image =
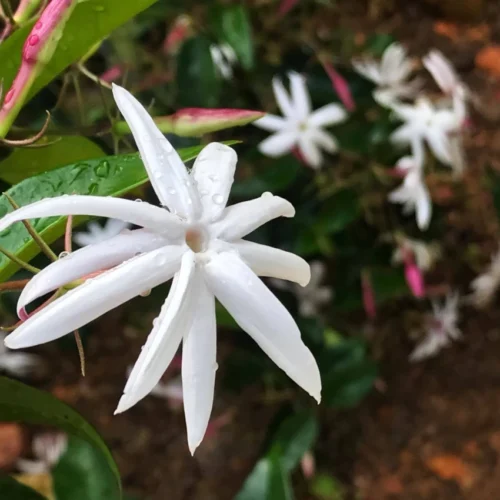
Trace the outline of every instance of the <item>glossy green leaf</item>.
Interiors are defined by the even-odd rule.
[[[213,22],[216,35],[232,47],[242,67],[248,70],[252,69],[254,62],[254,55],[252,33],[252,29],[247,9],[242,4],[218,8],[213,10]]]
[[[85,441],[95,448],[101,456],[101,464],[109,469],[111,474],[114,478],[114,482],[109,490],[109,494],[106,498],[110,500],[121,498],[121,485],[119,471],[107,446],[93,427],[81,416],[74,410],[48,393],[4,377],[0,377],[0,421],[19,421],[31,424],[54,426]]]
[[[106,465],[101,454],[87,442],[74,437],[69,437],[67,450],[52,471],[54,490],[57,500],[107,500],[116,497],[115,490],[115,479]]]
[[[313,447],[318,435],[318,422],[314,414],[308,411],[304,411],[293,415],[282,422],[273,439],[273,446],[278,446],[281,451],[281,460],[285,471],[291,472],[299,463],[303,455]]]
[[[211,41],[206,38],[201,36],[190,39],[183,44],[177,59],[177,105],[180,107],[205,107],[212,108],[218,106],[221,83],[217,70],[213,62],[210,50]]]
[[[269,457],[270,463],[270,467],[269,490],[266,498],[269,500],[294,500],[293,490],[290,473],[285,466],[284,461],[279,449],[277,448],[271,452]]]
[[[271,461],[267,457],[260,460],[247,478],[241,490],[236,496],[234,500],[268,500],[268,496],[267,494],[270,481],[271,467]]]
[[[40,494],[34,490],[20,483],[13,478],[7,475],[0,475],[0,498],[7,500],[45,500],[45,497]]]
[[[25,180],[9,189],[8,194],[21,206],[46,198],[67,194],[73,194],[107,196],[120,196],[148,182],[148,176],[137,153],[115,156],[111,156],[98,159],[75,163]],[[0,233],[0,246],[15,254],[27,262],[39,253],[39,249],[21,223],[17,223]],[[66,217],[51,217],[34,220],[34,227],[49,244],[64,234]],[[2,255],[0,259],[0,282],[6,281],[19,267]],[[203,146],[195,146],[178,151],[184,162],[196,157]],[[11,210],[11,206],[3,194],[0,198],[0,218]],[[75,218],[75,224],[85,219]]]
[[[7,158],[0,162],[0,178],[10,184],[15,184],[27,178],[43,172],[46,172],[73,163],[90,159],[103,157],[105,154],[99,146],[87,138],[79,136],[66,136],[61,138],[47,137],[48,142],[55,140],[57,141],[42,148],[23,148],[15,149]]]
[[[87,0],[79,2],[68,21],[55,53],[33,85],[29,98],[33,96],[70,65],[85,56],[90,48],[105,38],[115,29],[154,3],[156,0],[136,0],[132,1],[112,0]],[[23,45],[34,23],[33,22],[15,32],[15,33],[0,45],[0,59],[2,63],[0,70],[0,77],[3,81],[4,88],[9,88],[20,64]]]

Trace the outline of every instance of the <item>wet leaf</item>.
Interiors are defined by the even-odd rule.
[[[0,376],[0,421],[19,421],[31,424],[54,426],[74,436],[78,437],[94,447],[101,457],[101,463],[103,467],[107,467],[114,480],[107,488],[107,496],[99,498],[112,500],[121,498],[121,483],[118,469],[110,452],[103,440],[92,426],[74,410],[48,393],[31,387],[19,382]],[[86,497],[96,499],[100,497]]]

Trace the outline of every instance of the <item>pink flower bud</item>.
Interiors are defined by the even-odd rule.
[[[192,20],[187,16],[179,16],[175,21],[173,26],[165,38],[163,45],[163,52],[166,54],[171,54],[176,52],[182,42],[189,36],[191,30]]]
[[[363,305],[366,314],[369,319],[374,320],[376,317],[376,305],[375,294],[372,285],[370,275],[368,271],[363,271],[361,276]]]
[[[330,79],[333,87],[339,98],[345,107],[349,111],[354,111],[356,107],[353,97],[348,84],[346,80],[338,73],[332,64],[328,62],[323,62],[323,67]]]
[[[123,68],[122,66],[117,64],[108,69],[104,72],[101,74],[99,78],[104,81],[110,83],[115,81],[119,79],[123,74]]]
[[[420,270],[417,265],[413,262],[409,263],[405,263],[405,269],[404,269],[406,281],[414,297],[421,298],[425,296],[425,289],[423,276]]]
[[[300,0],[282,0],[282,1],[279,7],[278,13],[282,16],[286,15],[298,2]]]
[[[312,453],[309,451],[303,454],[300,464],[303,474],[306,479],[310,479],[314,477],[315,473],[315,459]]]

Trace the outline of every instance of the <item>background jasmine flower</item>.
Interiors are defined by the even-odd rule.
[[[411,239],[405,237],[395,250],[392,257],[393,264],[399,264],[404,262],[404,252],[408,249],[411,251],[415,259],[417,266],[423,271],[429,271],[433,266],[436,260],[439,256],[439,250],[435,244],[430,244],[420,240]]]
[[[459,299],[459,293],[451,293],[446,298],[444,305],[440,306],[437,302],[432,301],[433,315],[428,326],[426,335],[420,344],[419,343],[410,356],[410,361],[420,361],[426,358],[434,356],[442,349],[450,344],[452,340],[458,340],[462,338],[461,332],[456,325],[459,319],[458,311]]]
[[[237,58],[236,54],[233,49],[229,44],[219,44],[221,45],[212,44],[210,47],[210,52],[214,63],[220,74],[224,79],[228,80],[233,77],[233,67],[237,62]]]
[[[313,111],[310,98],[304,77],[291,71],[288,75],[290,82],[290,95],[285,89],[281,80],[276,77],[273,80],[273,89],[278,105],[284,116],[282,117],[269,114],[253,123],[263,129],[274,133],[267,139],[260,143],[259,150],[265,155],[273,157],[281,156],[290,152],[296,147],[307,164],[315,169],[320,168],[323,159],[322,150],[332,153],[336,152],[338,148],[337,141],[333,135],[324,130],[325,127],[346,121],[347,115],[345,111],[340,105],[332,103]]]
[[[374,99],[380,104],[386,106],[398,98],[408,98],[414,96],[420,85],[419,80],[408,81],[413,70],[412,63],[407,56],[405,48],[401,44],[395,42],[385,50],[380,63],[372,60],[358,61],[353,61],[353,67],[361,75],[378,85],[373,94]]]
[[[389,200],[390,202],[403,204],[403,213],[408,214],[414,212],[416,213],[416,219],[418,227],[422,230],[426,230],[431,220],[432,212],[432,205],[430,196],[427,187],[424,182],[423,173],[419,160],[414,157],[403,157],[398,163],[397,167],[406,173],[402,185],[389,194]]]
[[[17,377],[26,377],[38,371],[43,365],[43,361],[39,356],[29,353],[19,352],[15,352],[5,346],[4,341],[6,334],[0,332],[0,372],[4,372]]]
[[[90,245],[54,262],[33,277],[21,294],[17,306],[19,312],[34,300],[66,283],[103,269],[109,269],[55,300],[22,323],[5,341],[8,347],[21,348],[54,340],[77,329],[123,303],[173,278],[172,287],[127,382],[116,413],[126,411],[151,392],[160,380],[182,342],[182,379],[188,442],[192,454],[202,441],[212,410],[217,366],[215,302],[216,298],[274,362],[300,386],[319,401],[321,392],[320,372],[314,358],[303,342],[298,327],[290,314],[258,277],[263,276],[289,280],[305,286],[310,280],[310,266],[298,256],[278,249],[244,240],[245,236],[277,216],[294,217],[293,205],[281,198],[265,192],[260,198],[226,207],[235,172],[237,157],[233,149],[218,143],[209,144],[199,154],[191,171],[187,170],[177,153],[139,102],[123,88],[113,85],[113,92],[117,105],[130,126],[152,185],[164,209],[142,202],[98,196],[64,196],[46,199],[18,209],[0,220],[0,231],[20,220],[57,215],[84,215],[120,218],[141,227],[100,243]]]
[[[130,228],[130,224],[124,221],[117,219],[108,219],[103,226],[94,221],[87,223],[87,232],[78,232],[74,234],[73,239],[78,245],[82,247],[93,244],[100,243],[116,236],[126,229]]]
[[[28,474],[37,474],[48,473],[57,463],[67,448],[67,438],[66,434],[59,432],[48,432],[35,435],[32,442],[32,447],[33,459],[27,459],[21,458],[17,460],[16,465],[21,472]]]
[[[452,95],[460,87],[465,90],[465,88],[458,76],[450,61],[445,57],[441,51],[433,49],[422,59],[425,68],[429,71],[439,88],[446,94]]]
[[[491,259],[491,263],[486,271],[478,276],[472,281],[471,286],[473,290],[472,294],[469,296],[469,300],[475,307],[480,308],[486,307],[492,300],[500,285],[500,250]]]

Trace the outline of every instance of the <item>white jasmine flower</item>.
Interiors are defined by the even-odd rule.
[[[88,232],[78,232],[73,235],[73,240],[81,247],[93,244],[100,243],[120,234],[120,233],[131,226],[128,223],[118,219],[108,219],[103,226],[94,221],[88,223],[87,226]]]
[[[389,200],[394,203],[398,203],[403,204],[403,213],[408,214],[414,212],[416,213],[416,219],[418,227],[422,230],[426,230],[431,220],[432,212],[432,205],[429,193],[423,177],[423,170],[419,160],[414,157],[403,157],[398,164],[398,168],[406,172],[402,186],[393,191],[389,195]]]
[[[309,283],[305,288],[294,284],[294,291],[298,299],[299,311],[300,315],[304,317],[312,317],[318,315],[322,307],[329,303],[332,300],[333,294],[332,288],[322,284],[326,274],[326,266],[320,261],[316,261],[311,263],[310,267],[311,271],[311,278]]]
[[[288,376],[319,401],[321,389],[320,373],[314,358],[303,342],[298,328],[292,316],[257,276],[265,276],[289,280],[305,286],[310,280],[309,264],[296,255],[242,239],[256,228],[279,216],[292,217],[295,211],[290,202],[266,192],[259,198],[225,208],[233,181],[237,157],[233,149],[215,142],[206,146],[196,160],[191,173],[186,169],[179,156],[140,103],[123,88],[113,84],[114,97],[133,134],[150,179],[160,201],[168,210],[142,202],[94,196],[64,196],[43,200],[21,208],[5,216],[0,222],[0,231],[20,220],[57,215],[84,215],[119,218],[143,228],[125,232],[109,240],[82,248],[53,263],[32,278],[23,291],[17,305],[20,310],[37,298],[66,283],[104,269],[109,270],[73,289],[27,319],[5,341],[9,348],[21,348],[51,341],[71,332],[134,297],[173,278],[171,290],[127,382],[116,412],[120,413],[132,407],[155,387],[182,343],[182,380],[189,449],[193,454],[205,434],[213,403],[216,365],[216,331],[215,298],[226,308],[240,326]]]
[[[392,264],[400,264],[404,262],[405,254],[407,248],[411,252],[415,259],[415,262],[418,268],[423,271],[430,271],[439,255],[439,250],[435,244],[429,244],[423,241],[408,238],[404,238],[404,241],[395,250],[392,257]]]
[[[253,123],[263,129],[274,133],[267,139],[260,143],[259,150],[265,155],[273,157],[281,156],[292,151],[294,147],[298,149],[307,164],[315,169],[320,168],[322,161],[322,149],[332,154],[338,150],[338,145],[334,136],[326,131],[324,127],[345,121],[347,117],[345,110],[338,104],[328,104],[313,112],[309,94],[304,77],[291,71],[288,75],[290,82],[290,96],[286,91],[281,81],[276,76],[273,80],[273,89],[278,105],[284,116],[267,115]]]
[[[458,76],[450,61],[440,52],[440,51],[433,49],[423,59],[423,63],[426,69],[429,71],[439,88],[446,94],[453,95],[458,88],[465,89],[465,88]]]
[[[487,306],[493,298],[500,285],[500,250],[492,257],[490,265],[485,272],[474,279],[471,284],[473,291],[469,299],[477,308],[482,308]]]
[[[36,435],[33,439],[32,448],[34,459],[18,459],[16,463],[17,468],[22,472],[28,474],[36,474],[49,473],[56,464],[67,449],[67,438],[66,434],[58,432],[50,432]]]
[[[410,361],[420,361],[426,358],[434,356],[442,349],[450,344],[451,340],[459,340],[463,336],[457,326],[459,318],[458,312],[459,298],[459,293],[448,294],[444,306],[439,306],[436,302],[432,302],[433,312],[433,317],[429,323],[426,336],[410,355]]]
[[[6,336],[4,333],[0,333],[0,370],[11,375],[19,377],[25,377],[37,371],[43,364],[41,359],[39,356],[32,354],[20,352],[14,352],[6,347],[3,342]]]
[[[213,62],[220,74],[224,79],[228,80],[232,79],[233,75],[233,67],[237,62],[237,58],[236,54],[233,49],[229,44],[224,44],[218,45],[212,44],[210,47],[210,51]]]
[[[390,105],[395,99],[402,98],[409,98],[414,96],[420,85],[419,80],[409,81],[408,80],[413,70],[413,66],[407,55],[405,48],[400,43],[392,43],[385,51],[379,64],[373,60],[361,61],[354,61],[353,66],[356,71],[363,76],[376,84],[378,88],[373,92],[374,99],[380,104],[384,106]]]

